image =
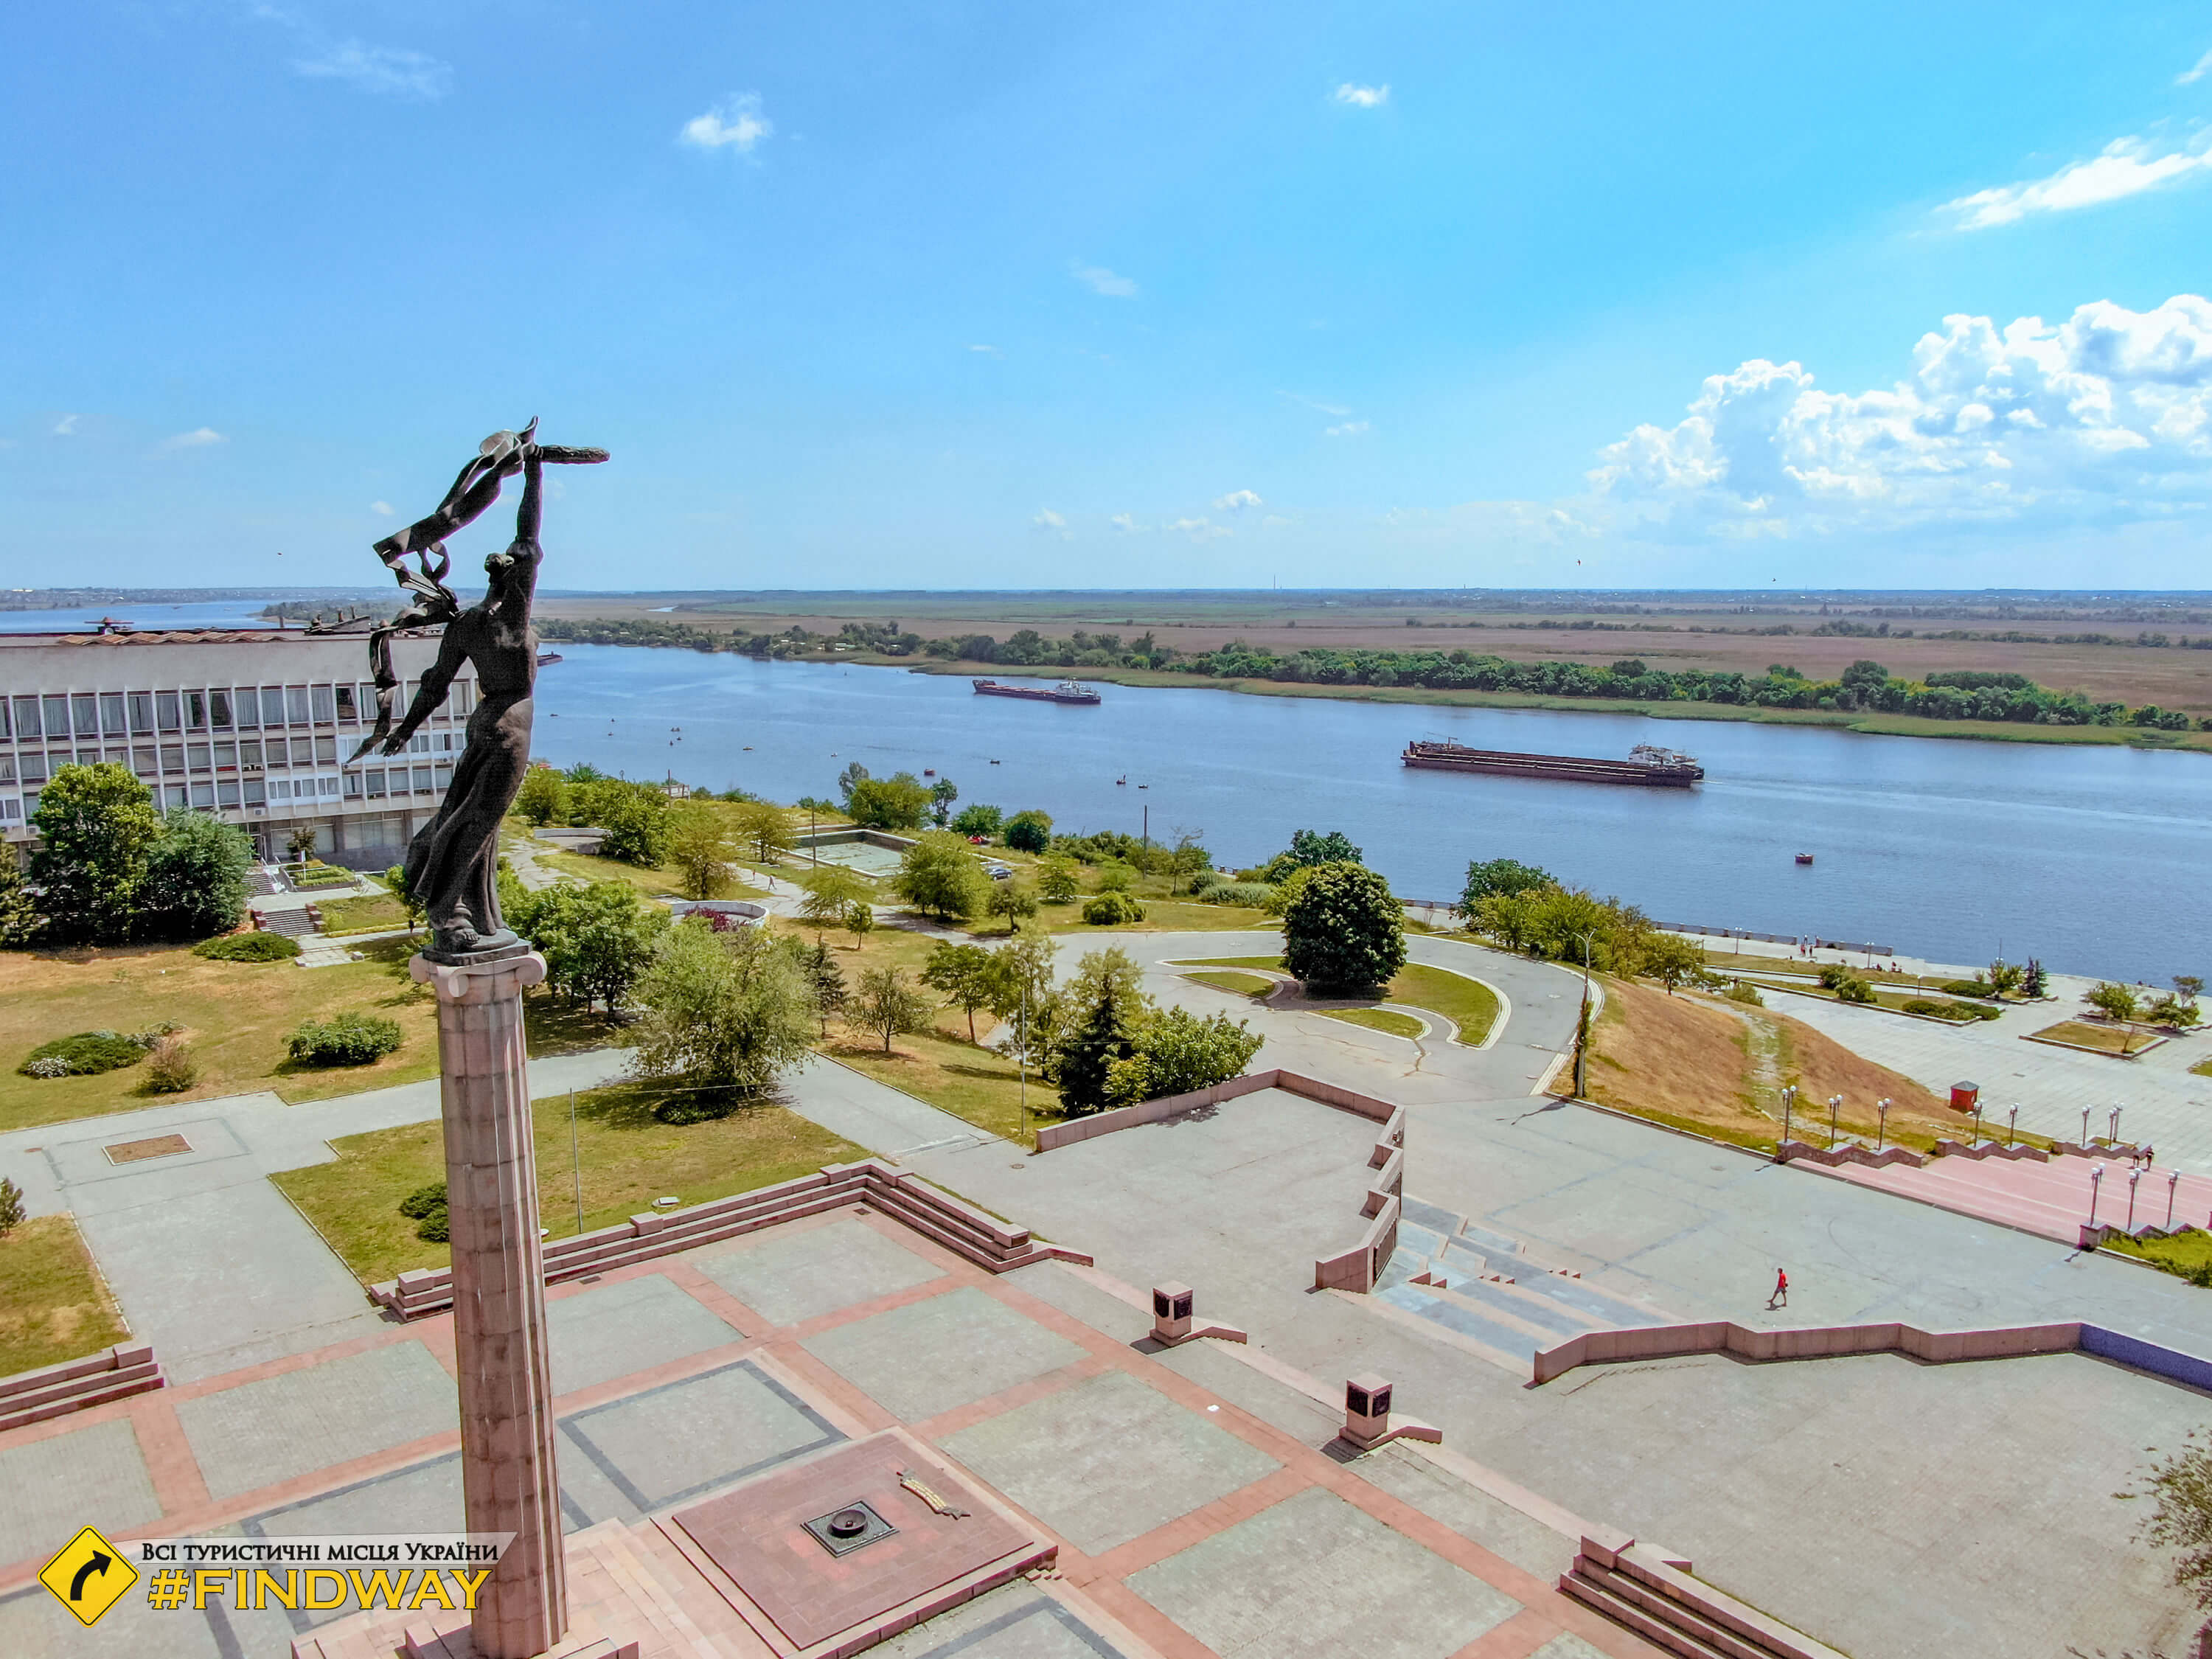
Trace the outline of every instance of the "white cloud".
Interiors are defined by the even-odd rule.
[[[967,348],[970,352],[986,355],[994,358],[1002,358],[1004,355],[1000,349],[988,343],[969,343]]]
[[[1125,299],[1136,297],[1139,291],[1136,283],[1103,266],[1085,265],[1079,262],[1071,262],[1071,274],[1078,280],[1102,296]]]
[[[1324,428],[1323,436],[1334,438],[1359,435],[1366,433],[1371,429],[1371,422],[1363,420],[1347,422]]]
[[[1263,505],[1261,498],[1255,493],[1249,489],[1238,489],[1228,493],[1216,499],[1212,504],[1215,510],[1237,512]]]
[[[1056,535],[1062,540],[1068,539],[1067,521],[1064,515],[1047,507],[1040,510],[1030,520],[1031,527],[1040,533]]]
[[[2201,57],[2191,69],[2176,76],[2175,85],[2191,84],[2204,77],[2209,72],[2212,72],[2212,51],[2209,51]]]
[[[376,515],[387,518],[394,515],[395,509],[388,502],[380,500],[370,503],[370,511]]]
[[[1390,87],[1386,83],[1371,87],[1346,82],[1337,88],[1333,95],[1334,100],[1341,105],[1366,109],[1376,108],[1388,102],[1390,96]]]
[[[65,413],[57,422],[52,429],[52,435],[64,436],[74,435],[81,416],[74,413]]]
[[[162,447],[174,449],[208,447],[228,441],[225,435],[206,426],[194,430],[173,435],[163,441]]]
[[[294,60],[295,71],[307,77],[338,79],[368,93],[430,100],[446,95],[451,89],[453,70],[447,63],[414,50],[372,46],[352,38],[323,48],[313,57]]]
[[[756,91],[736,94],[684,124],[679,134],[679,142],[709,150],[732,147],[739,155],[750,156],[760,142],[774,134],[773,122],[762,112],[762,98]]]
[[[1109,526],[1117,531],[1132,534],[1146,532],[1150,527],[1138,524],[1130,514],[1123,513],[1112,515],[1109,520]]]
[[[1603,451],[1590,478],[1595,494],[1614,515],[1677,533],[1743,538],[1980,523],[2009,527],[2170,519],[2212,508],[2212,300],[2184,294],[2141,313],[2104,300],[2084,305],[2057,325],[2024,317],[2000,329],[1990,318],[1954,314],[1916,344],[1909,378],[1856,394],[1822,391],[1802,365],[1753,360],[1707,380],[1683,420],[1669,428],[1644,424]]]
[[[1232,536],[1234,532],[1229,526],[1215,525],[1206,516],[1183,518],[1168,523],[1164,527],[1169,532],[1188,534],[1195,542]]]
[[[1983,191],[1945,203],[1938,211],[1954,216],[1958,229],[1976,230],[2013,223],[2032,214],[2067,211],[2123,199],[2212,169],[2212,131],[2206,131],[2184,147],[2160,152],[2146,138],[2130,137],[2116,140],[2094,159],[2071,163],[2045,178]]]

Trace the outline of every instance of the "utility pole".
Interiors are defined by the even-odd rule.
[[[1584,967],[1581,1005],[1578,1019],[1573,1072],[1574,1096],[1577,1099],[1586,1098],[1586,1064],[1589,1018],[1590,971],[1590,933],[1585,933],[1582,937],[1584,957]]]

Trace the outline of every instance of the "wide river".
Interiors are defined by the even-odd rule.
[[[1194,831],[1226,866],[1261,861],[1301,828],[1343,830],[1406,896],[1455,897],[1469,860],[1510,855],[1674,922],[1874,943],[1954,963],[2038,956],[2054,969],[2152,980],[2212,970],[2212,756],[2098,747],[1886,738],[1825,729],[1591,714],[1395,705],[1103,685],[1101,707],[1064,707],[973,695],[968,679],[883,668],[769,663],[665,649],[559,645],[564,660],[540,675],[537,752],[557,763],[751,791],[774,799],[834,796],[838,770],[856,759],[878,775],[928,768],[958,784],[961,801],[1044,809],[1066,830]],[[1705,782],[1685,792],[1405,769],[1397,757],[1407,739],[1425,735],[1492,749],[1621,757],[1639,741],[1689,749],[1706,769]]]

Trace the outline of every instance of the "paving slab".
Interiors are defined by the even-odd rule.
[[[741,1340],[743,1334],[661,1275],[657,1273],[593,1287],[550,1301],[547,1307],[553,1389],[561,1395]]]
[[[1352,1653],[1367,1659],[1444,1659],[1521,1610],[1516,1600],[1390,1528],[1326,1489],[1310,1488],[1128,1578],[1128,1586],[1225,1659],[1337,1659]]]
[[[127,1419],[118,1419],[0,1451],[0,1563],[48,1556],[88,1524],[106,1532],[143,1525],[158,1517],[161,1510],[133,1428]],[[0,1642],[0,1653],[17,1651]]]
[[[1028,1583],[1017,1583],[990,1592],[870,1650],[880,1659],[1121,1659],[1122,1651],[1081,1620],[1072,1610]]]
[[[805,1340],[805,1347],[903,1421],[915,1423],[1012,1387],[1083,1358],[1085,1351],[971,1286],[963,1287],[824,1332]]]
[[[942,1449],[1086,1553],[1097,1556],[1278,1470],[1278,1461],[1124,1372],[1111,1371],[977,1424],[940,1442]]]
[[[178,1415],[212,1497],[232,1496],[440,1432],[459,1432],[457,1395],[453,1380],[421,1342],[408,1340],[177,1402]]]
[[[941,1268],[859,1220],[845,1217],[815,1229],[783,1232],[732,1247],[714,1247],[689,1256],[690,1264],[775,1325],[791,1325],[945,1276]]]

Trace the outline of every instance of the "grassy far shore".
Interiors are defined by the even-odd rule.
[[[1303,683],[1206,676],[1165,670],[1021,668],[984,663],[955,663],[855,653],[838,656],[837,661],[902,668],[919,672],[963,676],[1075,676],[1084,680],[1139,687],[1216,690],[1253,695],[1395,703],[1634,714],[1669,720],[1722,720],[1842,729],[1865,734],[1955,738],[2027,744],[2115,745],[2212,752],[2212,732],[2180,732],[2128,726],[2047,726],[2000,721],[1942,720],[1876,712],[1778,708],[1710,702],[1656,702],[1625,698],[1551,696],[1522,693]]]

